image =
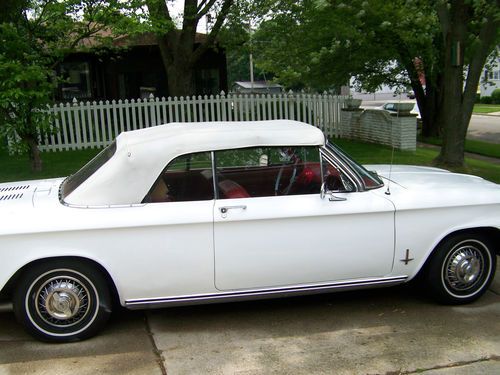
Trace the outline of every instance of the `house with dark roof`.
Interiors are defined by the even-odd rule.
[[[253,81],[255,82],[247,81],[236,81],[232,87],[232,92],[242,94],[278,94],[283,92],[283,86],[278,84],[266,81]]]
[[[168,87],[168,78],[161,57],[159,48],[155,35],[151,33],[145,33],[134,37],[126,36],[114,39],[112,49],[87,49],[70,54],[57,68],[57,74],[64,79],[56,93],[56,100],[61,101],[67,101],[75,99],[83,101],[94,100],[131,99],[146,98],[152,95],[156,97],[169,96]],[[195,67],[195,95],[216,94],[223,90],[227,92],[227,72],[225,51],[221,47],[207,50]],[[196,34],[196,43],[201,43],[206,36],[205,34]]]

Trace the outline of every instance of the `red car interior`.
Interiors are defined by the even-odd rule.
[[[290,195],[319,193],[321,185],[321,167],[319,162],[299,162],[292,164],[261,166],[218,168],[217,173],[218,177],[217,185],[220,199],[259,197],[281,195]],[[213,199],[213,182],[211,169],[195,169],[187,171],[182,170],[167,171],[162,177],[168,189],[167,197],[162,201],[175,201],[208,200]],[[342,190],[342,183],[338,171],[333,167],[328,169],[326,180],[328,190]],[[151,196],[155,189],[154,186],[143,202],[152,202]]]

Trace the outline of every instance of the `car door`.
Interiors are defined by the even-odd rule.
[[[165,296],[189,295],[199,293],[214,293],[213,240],[213,214],[214,196],[211,155],[209,151],[179,156],[171,161],[157,178],[140,206],[128,208],[117,208],[115,215],[122,215],[121,221],[128,220],[136,225],[120,233],[121,252],[122,260],[116,267],[123,273],[120,279],[127,282],[127,296],[129,300],[140,299],[140,303],[147,298],[160,299]]]
[[[346,187],[346,178],[334,165],[327,165],[324,159],[320,168],[318,148],[308,149],[309,160],[298,157],[299,161],[286,160],[287,150],[280,149],[280,153],[286,157],[275,163],[269,163],[273,150],[256,148],[215,153],[218,193],[214,209],[215,286],[220,290],[261,289],[309,284],[330,283],[347,280],[383,277],[391,272],[394,252],[394,208],[391,202],[369,191],[358,192]],[[321,184],[327,177],[336,181],[330,182],[336,190],[334,201],[320,195]],[[312,161],[310,155],[316,154],[318,159]],[[264,184],[260,190],[255,187]],[[247,189],[251,181],[253,187]],[[260,167],[263,173],[257,173]]]

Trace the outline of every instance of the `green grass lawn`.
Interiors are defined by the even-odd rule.
[[[384,146],[346,140],[333,140],[333,142],[341,147],[360,163],[365,164],[391,164],[391,159],[392,149]],[[490,163],[474,159],[466,158],[466,167],[456,170],[454,172],[473,174],[500,184],[500,165]],[[406,164],[432,166],[433,159],[437,156],[438,152],[434,150],[423,148],[418,148],[415,152],[407,151],[394,151],[394,164]]]
[[[27,156],[9,155],[4,149],[0,149],[0,182],[26,180],[59,177],[63,177],[73,173],[85,164],[97,154],[100,150],[94,149],[73,151],[47,152],[42,152],[43,170],[39,174],[31,171],[29,158]]]
[[[477,154],[496,158],[500,158],[500,145],[498,144],[475,140],[466,140],[465,149],[468,152]],[[436,145],[441,145],[441,140],[436,138],[429,138],[419,137],[418,141],[425,143]]]
[[[481,113],[485,113],[500,112],[500,105],[496,104],[475,104],[474,106],[473,113],[479,114]]]
[[[89,150],[54,152],[45,152],[41,154],[44,165],[43,171],[39,173],[31,172],[28,157],[10,156],[4,151],[0,151],[0,182],[60,177],[69,175],[77,170],[98,153],[99,150],[93,149]],[[392,149],[384,146],[353,141],[343,140],[335,140],[333,141],[362,164],[389,164],[391,160]],[[432,165],[432,161],[437,155],[437,151],[423,148],[419,148],[416,152],[394,150],[394,164]],[[467,167],[456,172],[475,174],[500,184],[500,165],[490,163],[473,159],[466,159]]]

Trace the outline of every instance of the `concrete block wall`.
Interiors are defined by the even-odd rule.
[[[343,138],[381,144],[393,147],[402,150],[416,150],[416,145],[417,123],[416,116],[412,115],[393,114],[383,110],[347,110],[343,109],[341,112],[340,137]]]

